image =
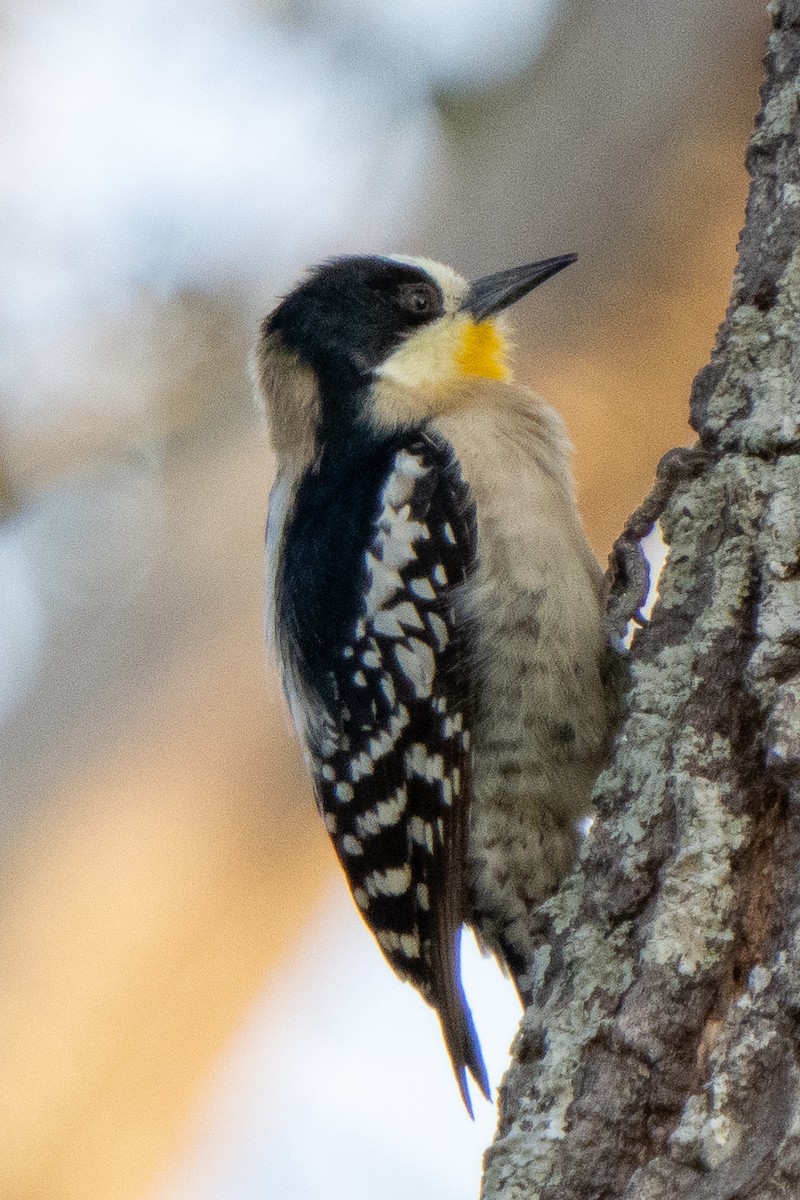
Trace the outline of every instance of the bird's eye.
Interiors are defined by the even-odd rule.
[[[415,284],[405,284],[399,289],[398,298],[401,307],[412,316],[420,318],[430,315],[436,311],[437,303],[437,298],[431,288],[423,284],[413,283]]]

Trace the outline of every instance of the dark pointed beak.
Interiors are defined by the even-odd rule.
[[[504,270],[481,278],[472,283],[461,307],[478,321],[494,314],[509,306],[551,277],[576,261],[577,254],[567,254]]]

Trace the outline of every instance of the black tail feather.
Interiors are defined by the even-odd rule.
[[[470,1118],[475,1119],[466,1079],[466,1070],[470,1074],[481,1092],[487,1100],[491,1101],[491,1091],[479,1041],[472,1016],[461,987],[457,986],[455,996],[449,997],[450,1003],[437,1007],[443,1034],[462,1098]]]

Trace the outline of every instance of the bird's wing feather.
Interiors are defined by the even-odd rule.
[[[489,1084],[460,980],[458,932],[465,915],[465,869],[471,784],[472,680],[468,650],[469,632],[458,600],[476,561],[474,508],[447,443],[421,437],[396,451],[380,493],[363,566],[358,608],[346,637],[331,658],[335,703],[329,710],[329,739],[311,758],[319,803],[356,901],[394,970],[413,983],[437,1010],[462,1093],[469,1108],[464,1071],[466,1066],[486,1095]]]

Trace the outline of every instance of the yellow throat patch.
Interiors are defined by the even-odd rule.
[[[511,376],[507,363],[508,343],[493,321],[483,321],[477,324],[469,320],[463,332],[460,346],[457,353],[457,365],[463,375],[480,377],[496,380],[506,380]]]

